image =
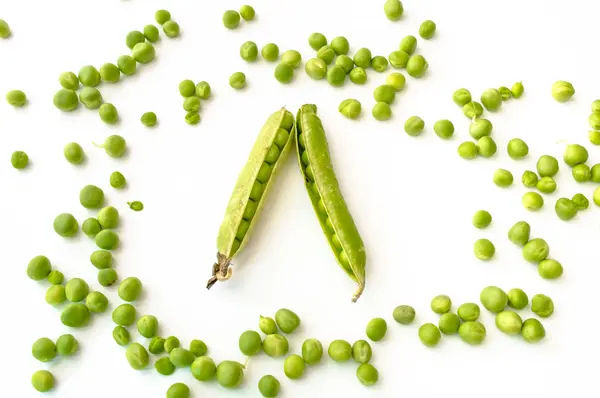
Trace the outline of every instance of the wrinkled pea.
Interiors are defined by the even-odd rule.
[[[544,204],[544,200],[542,196],[536,192],[526,192],[522,198],[522,204],[527,210],[534,211],[540,210]]]
[[[572,98],[575,93],[575,89],[571,83],[564,81],[557,81],[553,83],[551,92],[554,99],[559,102],[565,102]]]
[[[530,188],[536,187],[537,183],[538,183],[539,179],[536,173],[532,171],[526,169],[523,173],[521,181],[525,187]]]
[[[400,69],[405,68],[407,64],[410,57],[410,55],[404,51],[398,50],[391,52],[388,56],[388,58],[389,62],[393,68]]]
[[[529,262],[538,263],[544,260],[548,257],[549,253],[549,247],[547,243],[544,239],[539,238],[535,238],[530,240],[523,246],[522,253],[524,259]]]
[[[123,346],[127,346],[131,340],[129,331],[124,327],[119,325],[113,329],[112,334],[113,338],[118,345]]]
[[[377,72],[384,72],[388,67],[388,61],[385,57],[381,56],[376,56],[372,58],[371,63],[371,67]]]
[[[541,177],[536,184],[536,188],[541,192],[547,194],[549,194],[554,193],[557,187],[555,180],[551,177]]]
[[[586,196],[580,193],[573,195],[572,200],[576,207],[578,211],[585,210],[589,207],[589,201]]]
[[[349,73],[349,77],[351,81],[355,84],[359,84],[360,85],[365,84],[367,80],[367,75],[365,70],[361,67],[356,67]]]
[[[483,113],[483,109],[482,105],[478,102],[474,101],[470,101],[472,102],[469,102],[463,106],[463,113],[467,118],[472,119],[476,118],[482,115]]]
[[[241,47],[240,48],[240,56],[244,61],[249,62],[253,62],[257,60],[258,54],[258,49],[257,44],[251,41],[246,41],[248,42],[243,43]]]
[[[355,120],[360,116],[362,109],[361,103],[355,99],[346,99],[340,103],[338,109],[341,114],[350,119]]]

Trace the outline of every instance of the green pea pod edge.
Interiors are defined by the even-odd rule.
[[[322,229],[340,267],[359,285],[351,301],[356,302],[363,292],[365,287],[366,252],[363,241],[360,235],[341,192],[339,185],[331,160],[324,128],[320,119],[317,115],[317,109],[315,105],[308,104],[302,106],[298,112],[296,120],[296,151],[299,164],[308,194]],[[313,173],[307,172],[309,167],[303,163],[303,152]]]
[[[207,286],[208,290],[218,281],[228,280],[232,276],[231,264],[233,257],[244,248],[255,225],[266,199],[268,191],[282,166],[287,158],[295,136],[295,126],[293,114],[283,108],[270,116],[262,128],[255,142],[245,165],[240,173],[226,209],[225,215],[219,230],[217,241],[217,262],[213,265],[212,276],[208,281]],[[251,201],[250,196],[253,185],[256,181],[269,149],[274,145],[277,132],[281,128],[289,132],[289,136],[285,145],[276,161],[272,166],[272,171],[264,189],[253,217],[248,221],[243,218],[246,208]],[[241,242],[235,238],[242,222],[249,222],[249,227]],[[289,129],[284,127],[292,120]]]

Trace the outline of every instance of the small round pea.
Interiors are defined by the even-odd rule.
[[[425,125],[423,119],[418,116],[412,116],[407,119],[404,125],[404,129],[407,134],[411,136],[419,136],[423,132]]]
[[[292,311],[288,309],[283,308],[278,310],[275,315],[275,320],[278,326],[281,331],[287,334],[293,333],[300,325],[301,321],[297,314]]]
[[[117,281],[118,277],[117,273],[116,272],[113,268],[108,268],[104,269],[101,269],[98,273],[98,277],[97,277],[99,284],[105,287],[108,287],[112,285]]]
[[[572,200],[576,207],[578,211],[586,210],[589,206],[589,201],[585,195],[578,193],[573,196],[571,200]]]
[[[48,362],[52,360],[56,357],[57,353],[57,349],[55,343],[48,338],[44,337],[35,341],[32,346],[32,353],[33,357],[39,361],[44,362]]]
[[[507,145],[507,151],[509,155],[512,159],[521,159],[525,158],[528,154],[529,150],[528,145],[522,140],[518,138],[514,138],[509,141]]]
[[[499,92],[503,101],[509,100],[512,96],[512,92],[511,91],[508,87],[504,86],[502,86],[498,88],[498,90]]]
[[[392,104],[395,100],[396,90],[391,86],[385,85],[381,85],[374,89],[373,96],[376,102],[384,102],[388,104]]]
[[[600,128],[600,112],[592,112],[589,117],[588,120],[590,127],[595,130],[599,130]]]
[[[249,5],[242,5],[240,9],[239,13],[242,18],[246,21],[252,21],[255,17],[255,11],[253,7]]]
[[[195,359],[191,366],[191,371],[192,375],[196,380],[201,381],[207,381],[211,380],[215,377],[216,373],[216,366],[214,362],[210,357],[206,356],[202,356]]]
[[[103,229],[107,229],[116,228],[119,222],[119,215],[118,210],[112,206],[108,206],[103,208],[98,212],[97,217],[98,221]]]
[[[452,98],[454,103],[455,103],[459,106],[463,107],[472,101],[472,97],[470,91],[464,88],[460,88],[462,89],[457,89],[453,94]]]
[[[11,31],[10,27],[6,21],[2,19],[0,19],[0,38],[5,39],[11,36]]]
[[[583,182],[591,180],[591,170],[589,166],[585,164],[578,164],[572,168],[572,175],[576,182]]]
[[[60,305],[66,301],[65,288],[63,285],[53,285],[46,291],[45,298],[46,302],[51,305],[56,306]]]
[[[180,32],[180,27],[178,23],[172,20],[168,21],[163,24],[163,31],[167,37],[172,38],[179,36]]]
[[[479,318],[480,314],[480,310],[479,306],[475,303],[464,303],[459,306],[457,312],[460,319],[464,321],[475,321]]]
[[[31,379],[31,383],[36,391],[44,393],[50,391],[54,388],[55,380],[53,374],[46,370],[38,370],[32,375]]]
[[[524,246],[529,240],[531,228],[527,222],[523,221],[519,221],[510,228],[508,232],[508,237],[511,242],[515,244],[520,246]]]
[[[440,317],[438,325],[441,332],[447,335],[457,334],[461,322],[459,316],[453,313],[445,313]]]
[[[545,330],[543,326],[540,321],[534,318],[531,318],[524,321],[521,330],[521,334],[524,340],[529,343],[536,343],[542,340],[545,336]]]
[[[591,112],[600,112],[600,99],[596,99],[598,100],[594,100],[591,105]]]
[[[304,373],[305,368],[305,364],[304,360],[300,355],[292,354],[285,359],[284,364],[284,372],[287,377],[294,380],[301,378]]]
[[[118,325],[123,326],[131,326],[135,321],[137,314],[136,308],[130,304],[122,304],[117,307],[113,310],[112,317],[113,322]]]
[[[410,55],[412,55],[416,49],[417,45],[417,40],[415,36],[411,35],[406,35],[400,42],[399,46],[399,50],[403,51],[409,54]]]
[[[394,88],[396,92],[398,92],[402,90],[405,86],[406,82],[406,78],[405,77],[402,73],[398,72],[394,72],[389,74],[386,78],[386,82],[385,84]]]
[[[495,253],[495,246],[490,240],[481,238],[474,242],[474,253],[477,258],[484,261],[489,261],[494,257]]]
[[[53,226],[55,232],[59,235],[63,237],[72,237],[76,236],[79,230],[79,226],[77,221],[74,216],[68,213],[62,213],[57,216],[54,221]]]
[[[151,340],[148,346],[148,348],[149,352],[156,355],[156,354],[160,354],[164,352],[164,345],[165,339],[161,337],[157,336],[156,336],[151,339]]]
[[[474,101],[471,101],[463,106],[463,113],[467,118],[472,119],[476,118],[482,115],[483,113],[483,109],[482,105],[478,102]]]
[[[144,35],[146,39],[147,40],[152,43],[158,42],[160,38],[159,30],[156,26],[149,24],[144,27],[143,32]]]
[[[96,186],[92,185],[86,185],[80,192],[80,202],[82,206],[88,209],[94,209],[101,208],[104,203],[104,194],[102,190]]]
[[[524,309],[528,304],[529,300],[527,294],[521,289],[517,288],[513,288],[508,291],[507,296],[507,304],[512,308],[519,310]]]
[[[107,82],[111,83],[115,83],[119,81],[121,73],[119,69],[115,64],[109,63],[105,63],[100,67],[99,71],[101,78],[101,80]]]
[[[389,62],[393,68],[400,69],[405,68],[407,64],[410,57],[410,55],[404,51],[398,50],[391,52],[388,56],[388,58]]]
[[[29,278],[35,281],[39,281],[44,279],[50,274],[51,270],[51,264],[49,259],[45,256],[40,255],[31,259],[27,267],[27,274]]]
[[[79,101],[88,109],[98,109],[102,105],[103,101],[102,95],[99,90],[94,87],[84,87],[79,94]]]
[[[596,164],[592,166],[591,171],[591,181],[594,182],[600,182],[600,164]]]
[[[538,264],[538,273],[542,278],[550,280],[557,279],[563,274],[563,267],[560,262],[552,259],[545,259]]]
[[[222,18],[223,25],[228,29],[235,29],[239,26],[240,20],[240,15],[237,11],[233,10],[226,10],[223,15]]]
[[[11,158],[11,164],[15,169],[20,170],[24,169],[28,166],[29,162],[29,158],[27,154],[23,151],[16,151],[12,153]]]
[[[459,328],[458,333],[461,339],[465,342],[471,345],[480,345],[484,340],[486,336],[486,331],[485,327],[481,322],[477,321],[468,321],[461,324]]]
[[[79,302],[84,300],[87,296],[89,292],[89,287],[87,283],[83,279],[79,278],[73,278],[68,281],[65,286],[65,294],[67,299],[71,302]]]
[[[384,12],[387,18],[391,21],[395,21],[399,20],[402,16],[404,11],[402,2],[399,0],[387,0],[384,4]]]
[[[141,370],[147,367],[149,363],[149,356],[147,350],[140,344],[135,342],[128,345],[125,354],[127,360],[132,368],[136,370]]]
[[[159,374],[164,375],[166,376],[171,375],[175,372],[176,368],[171,362],[168,356],[166,356],[157,360],[154,365],[156,370]]]
[[[335,340],[330,343],[328,350],[328,354],[330,358],[336,362],[346,362],[351,358],[352,354],[352,349],[351,344],[344,340]]]
[[[432,310],[433,311],[438,314],[444,314],[450,311],[452,302],[451,301],[450,297],[446,295],[438,295],[433,298],[431,302],[430,306]]]
[[[548,257],[549,251],[549,247],[547,243],[544,239],[539,238],[535,238],[530,240],[524,245],[522,250],[522,254],[525,260],[529,262],[538,263],[544,260]]]
[[[117,60],[117,65],[119,69],[124,75],[129,76],[135,74],[137,68],[137,64],[136,62],[131,56],[127,55],[121,55]]]
[[[371,347],[367,341],[363,340],[357,340],[352,346],[352,356],[355,362],[360,363],[366,363],[370,361],[372,356],[372,351]]]
[[[522,320],[520,316],[516,312],[512,311],[502,311],[497,314],[495,320],[496,327],[501,331],[506,334],[513,335],[520,334],[522,326]]]
[[[64,280],[64,274],[61,272],[57,270],[52,270],[48,275],[46,279],[52,285],[61,285]]]
[[[321,33],[315,32],[310,35],[308,39],[309,46],[314,50],[317,51],[323,47],[327,45],[327,40],[325,36]]]
[[[201,81],[196,85],[195,90],[195,95],[199,98],[205,100],[210,98],[211,94],[211,88],[208,82],[204,81]]]
[[[93,291],[87,295],[86,300],[86,305],[90,311],[94,313],[101,313],[105,312],[108,306],[108,300],[103,293],[97,291]]]
[[[139,333],[144,337],[148,338],[152,338],[156,336],[158,332],[158,321],[156,317],[152,315],[143,315],[137,322],[137,328]]]
[[[79,80],[83,86],[94,87],[100,84],[101,78],[99,71],[95,67],[91,65],[86,65],[81,68],[78,74]]]
[[[229,81],[229,85],[233,88],[237,90],[242,89],[246,87],[246,77],[244,73],[240,72],[235,72],[230,76]]]
[[[523,173],[521,181],[525,187],[530,188],[536,187],[537,183],[538,183],[539,179],[536,173],[532,171],[526,169]]]
[[[191,393],[189,388],[186,384],[182,383],[176,383],[172,385],[171,385],[167,391],[166,394],[166,398],[189,398]]]
[[[599,131],[592,130],[588,132],[588,138],[591,143],[595,145],[600,145],[600,131]]]
[[[428,347],[434,347],[438,345],[441,338],[441,333],[438,327],[431,323],[425,323],[420,327],[418,332],[419,338],[424,345]]]
[[[550,194],[554,192],[556,189],[556,184],[555,180],[551,177],[541,177],[536,184],[536,188],[541,192],[546,194]]]
[[[325,61],[320,58],[313,58],[306,62],[305,67],[306,72],[312,79],[317,80],[321,80],[326,76],[327,72],[327,65]]]
[[[327,79],[330,85],[334,86],[335,87],[339,87],[343,85],[345,81],[346,75],[345,71],[339,66],[338,65],[334,65],[328,69],[327,74]]]
[[[585,163],[589,158],[589,154],[586,148],[578,144],[571,144],[566,147],[563,155],[563,159],[565,163],[571,167],[581,164]]]
[[[593,194],[593,198],[592,198],[595,205],[600,206],[600,187],[598,188],[596,188]]]
[[[127,202],[127,203],[132,210],[135,211],[142,211],[144,208],[144,206],[142,202],[138,201],[134,201],[130,202]]]
[[[281,61],[282,63],[290,65],[293,69],[297,68],[300,64],[302,60],[301,54],[298,51],[294,50],[287,50],[282,54]]]
[[[118,294],[121,299],[128,302],[136,301],[140,296],[142,292],[142,282],[138,278],[134,277],[129,277],[122,281],[118,289]]]
[[[155,57],[155,49],[153,44],[146,42],[136,44],[133,48],[131,55],[134,60],[139,63],[144,64],[150,63]]]
[[[55,93],[53,100],[55,107],[64,112],[69,112],[75,110],[78,106],[79,103],[77,94],[74,90],[62,89]]]
[[[559,102],[565,102],[572,98],[575,93],[575,89],[571,83],[564,81],[556,81],[552,86],[552,95],[555,100]]]
[[[99,108],[99,113],[100,119],[104,122],[108,124],[115,124],[119,121],[119,116],[117,108],[113,104],[109,103],[103,103]]]
[[[77,90],[79,87],[80,83],[78,77],[72,72],[64,72],[59,75],[59,79],[58,80],[60,85],[64,88],[70,90]]]
[[[493,128],[492,124],[489,120],[482,118],[474,119],[469,128],[469,132],[471,136],[475,139],[479,139],[485,136],[490,136],[492,132]]]
[[[56,344],[57,354],[61,356],[72,356],[77,352],[79,348],[79,344],[73,335],[69,334],[64,334],[57,339]]]
[[[262,56],[265,60],[269,62],[273,62],[277,60],[279,56],[279,48],[276,44],[272,43],[268,43],[262,48],[261,52]]]
[[[544,318],[548,317],[552,315],[554,311],[554,306],[553,302],[551,298],[545,295],[541,294],[537,294],[532,297],[531,304],[531,311],[540,317]]]
[[[218,382],[222,387],[227,388],[234,388],[238,386],[242,382],[244,374],[243,369],[244,367],[240,363],[232,361],[223,361],[217,366],[216,373],[216,378]]]
[[[280,383],[274,376],[270,375],[264,375],[259,381],[258,385],[259,391],[263,397],[268,398],[273,398],[277,397],[280,391]]]
[[[349,77],[352,82],[352,83],[361,85],[366,83],[367,79],[367,75],[365,70],[361,67],[356,67],[349,73]]]
[[[76,328],[82,327],[86,326],[89,321],[90,317],[90,312],[86,305],[79,303],[72,303],[67,306],[61,313],[61,322],[66,326]]]
[[[170,336],[166,339],[165,340],[164,345],[164,349],[169,355],[173,349],[181,347],[180,346],[180,342],[178,338],[174,336]]]
[[[357,377],[361,383],[366,386],[371,386],[377,383],[379,375],[378,370],[374,366],[369,363],[362,363],[358,368],[356,372]]]
[[[387,325],[386,321],[382,318],[374,318],[366,325],[366,334],[369,339],[375,342],[382,340],[385,336],[387,331]]]
[[[523,82],[516,82],[511,88],[511,93],[513,97],[513,98],[517,99],[521,97],[524,92],[524,87],[522,83]]]
[[[145,37],[143,33],[139,31],[130,31],[126,36],[126,44],[129,49],[133,49],[136,44],[145,42]]]
[[[281,83],[285,84],[289,83],[293,80],[294,74],[294,67],[289,64],[285,63],[281,63],[277,65],[274,71],[274,77]]]
[[[480,300],[482,304],[488,311],[496,313],[500,312],[504,310],[507,304],[508,300],[507,294],[501,289],[495,286],[488,286],[481,291],[480,296]]]
[[[140,120],[142,124],[146,127],[154,127],[157,123],[157,117],[155,113],[153,112],[146,112],[141,116]]]
[[[544,200],[542,196],[536,192],[526,192],[522,198],[522,204],[527,210],[534,211],[540,210],[544,204]]]
[[[425,20],[427,21],[422,22],[419,29],[419,34],[422,38],[427,40],[432,38],[434,36],[436,29],[436,23],[430,20]]]
[[[479,210],[477,211],[476,211],[472,218],[472,222],[475,227],[481,229],[485,228],[490,225],[492,221],[492,217],[490,213],[488,211],[484,210]]]
[[[403,325],[407,325],[411,324],[414,320],[416,315],[414,308],[408,305],[400,305],[394,309],[393,313],[393,317],[395,321]]]
[[[306,363],[310,365],[314,365],[320,362],[322,357],[323,352],[323,348],[321,342],[316,339],[308,339],[303,342],[302,348],[302,357]]]
[[[63,152],[65,158],[68,162],[72,164],[77,165],[82,163],[85,157],[83,148],[77,142],[72,142],[65,145]]]
[[[355,120],[360,116],[362,109],[361,103],[355,99],[346,99],[340,103],[338,109],[341,114],[350,119]]]
[[[188,350],[180,347],[175,347],[169,352],[169,356],[170,360],[175,366],[179,368],[183,368],[190,367],[193,362],[194,362],[195,358],[194,354]]]
[[[242,353],[247,356],[253,356],[259,353],[262,347],[262,341],[260,335],[255,331],[249,330],[242,333],[239,338],[239,348]]]
[[[341,36],[340,36],[333,38],[330,44],[331,48],[334,50],[337,55],[344,55],[348,53],[349,49],[349,43],[348,41],[345,37]]]
[[[267,335],[275,334],[278,332],[278,328],[276,323],[272,318],[268,317],[264,317],[261,315],[259,319],[259,327],[261,331]]]
[[[448,120],[438,120],[434,125],[434,130],[437,135],[441,138],[446,139],[450,139],[454,134],[454,126],[452,122]]]
[[[200,111],[201,105],[200,98],[193,96],[184,99],[183,103],[183,107],[184,111],[189,112],[196,113]]]
[[[188,125],[197,125],[200,121],[200,116],[198,112],[187,112],[185,116],[185,120]]]
[[[189,351],[193,353],[196,357],[204,356],[208,352],[208,348],[204,342],[200,340],[195,339],[190,342],[190,344]],[[262,341],[261,344],[262,346]]]
[[[406,72],[411,76],[415,78],[420,78],[424,76],[428,69],[429,65],[425,58],[422,55],[418,54],[410,57],[406,65]]]
[[[578,211],[576,206],[574,202],[570,199],[566,198],[559,198],[555,204],[555,211],[557,215],[561,220],[566,221],[570,220],[576,216]]]
[[[480,100],[483,106],[489,111],[495,111],[499,110],[502,104],[502,98],[498,90],[494,88],[492,88],[484,91],[481,96]]]
[[[505,188],[511,186],[513,183],[513,176],[511,172],[505,169],[498,169],[494,172],[493,177],[493,183],[499,187]]]
[[[538,173],[541,177],[553,177],[559,172],[559,167],[557,159],[552,156],[548,155],[542,155],[538,160],[536,164],[536,168]]]
[[[360,67],[365,69],[369,67],[371,63],[372,56],[371,51],[367,48],[360,48],[355,54],[353,58],[354,62],[357,67]]]
[[[372,115],[376,120],[381,121],[385,121],[390,119],[392,115],[392,111],[390,105],[384,102],[377,102],[372,109]]]
[[[372,58],[371,63],[371,67],[377,72],[384,72],[388,67],[388,61],[385,57],[381,56],[376,56]]]
[[[116,189],[121,189],[125,187],[126,183],[126,179],[123,174],[117,171],[114,172],[110,174],[110,186]]]
[[[469,141],[465,141],[458,146],[457,150],[460,157],[467,160],[476,158],[478,154],[478,149],[477,145],[473,142]]]
[[[240,56],[244,61],[249,62],[254,62],[257,60],[258,54],[258,49],[257,44],[251,41],[246,41],[248,42],[243,43],[241,47],[240,48]]]
[[[195,93],[195,84],[192,80],[186,79],[179,83],[178,88],[180,95],[186,98],[188,97],[192,97]]]
[[[271,357],[280,357],[286,355],[289,349],[289,343],[286,337],[278,334],[272,334],[266,336],[263,341],[263,349],[266,354]]]

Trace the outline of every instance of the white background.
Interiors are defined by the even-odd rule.
[[[592,1],[504,0],[404,1],[405,15],[399,23],[386,20],[382,1],[252,0],[258,18],[232,32],[221,26],[222,11],[244,4],[240,1],[1,0],[0,16],[11,24],[13,37],[0,41],[0,92],[18,88],[28,93],[29,105],[19,110],[0,102],[2,242],[3,312],[0,340],[3,348],[1,396],[38,397],[29,382],[33,371],[48,367],[57,378],[56,397],[162,396],[170,384],[180,381],[190,384],[194,397],[258,397],[257,381],[267,372],[280,378],[284,397],[370,396],[461,397],[484,393],[487,397],[522,396],[565,396],[577,386],[591,397],[597,389],[592,365],[599,355],[597,343],[598,209],[593,205],[570,222],[559,221],[552,208],[557,198],[583,192],[591,199],[593,184],[576,184],[562,160],[557,192],[546,197],[546,207],[538,213],[529,213],[521,206],[521,173],[545,152],[561,159],[565,141],[587,143],[589,104],[600,95],[599,57],[596,48],[598,5]],[[200,384],[184,369],[169,377],[132,370],[112,338],[110,313],[96,317],[85,330],[69,330],[60,323],[60,311],[44,303],[46,284],[31,282],[24,273],[30,257],[43,253],[68,277],[82,277],[109,296],[112,310],[119,302],[115,289],[103,289],[96,283],[96,270],[87,259],[96,246],[84,236],[67,241],[53,233],[52,222],[57,213],[71,212],[81,221],[94,214],[80,207],[77,193],[86,184],[98,184],[122,214],[122,247],[115,255],[119,277],[139,276],[146,290],[138,310],[159,317],[162,335],[178,335],[186,346],[193,337],[205,340],[215,360],[244,360],[236,344],[241,331],[258,328],[258,317],[288,306],[302,316],[302,328],[291,337],[291,352],[298,353],[303,339],[316,336],[327,346],[334,339],[360,340],[369,319],[380,315],[390,322],[386,340],[374,344],[373,364],[381,371],[379,385],[364,389],[355,377],[356,364],[335,364],[328,360],[307,371],[302,381],[289,381],[283,374],[283,361],[261,356],[251,360],[242,389],[226,392],[215,383]],[[215,256],[216,235],[235,180],[265,119],[283,105],[294,113],[302,103],[316,103],[327,131],[333,160],[342,189],[364,239],[368,254],[367,289],[357,304],[349,302],[355,286],[338,267],[315,218],[294,159],[290,158],[269,197],[247,249],[236,259],[234,279],[205,290]],[[348,37],[353,51],[366,45],[376,54],[388,55],[406,34],[417,34],[420,22],[432,18],[439,28],[433,41],[419,40],[418,50],[431,63],[426,79],[408,79],[406,89],[395,99],[393,120],[383,123],[371,119],[372,91],[387,75],[369,70],[369,85],[333,88],[324,81],[312,81],[300,68],[292,85],[281,85],[272,77],[275,65],[262,61],[249,65],[239,58],[239,45],[248,40],[301,51],[304,61],[314,56],[306,40],[312,31]],[[528,294],[545,293],[555,300],[556,314],[544,322],[548,338],[537,346],[500,334],[490,313],[481,315],[489,334],[481,347],[469,347],[456,336],[445,337],[436,349],[425,348],[417,338],[418,325],[439,319],[428,307],[433,295],[450,294],[455,304],[477,301],[482,287],[493,284],[503,288],[522,287]],[[122,121],[118,126],[103,125],[95,111],[60,112],[51,105],[59,73],[89,64],[101,65],[129,52],[124,41],[127,32],[153,22],[154,11],[167,7],[183,29],[180,39],[161,38],[155,61],[119,83],[100,87],[106,100],[118,106]],[[523,80],[525,96],[506,102],[500,112],[487,115],[494,124],[499,151],[493,159],[461,160],[455,151],[459,143],[469,138],[468,121],[450,99],[455,88],[468,87],[477,98],[484,89]],[[532,235],[548,240],[552,257],[564,263],[565,275],[559,282],[544,281],[505,236],[510,226],[521,219],[532,223]],[[80,355],[43,365],[31,357],[31,343],[42,335],[54,338],[71,331],[81,343]],[[177,86],[185,78],[210,82],[215,96],[203,104],[201,125],[186,125]],[[114,160],[91,144],[115,133],[125,136],[130,150],[126,159]],[[571,80],[577,91],[572,101],[561,105],[550,98],[551,84],[557,79]],[[498,251],[494,261],[478,262],[472,253],[472,243],[483,236],[493,240]],[[530,146],[530,158],[516,162],[507,157],[505,146],[511,137],[523,137]],[[71,140],[83,144],[88,159],[78,168],[64,161],[62,147]],[[390,318],[394,306],[412,304],[419,314],[413,326],[401,327]],[[352,97],[363,102],[363,118],[349,121],[337,112],[339,102]],[[403,132],[404,121],[413,114],[425,118],[427,126],[422,137],[412,139]],[[491,175],[498,166],[514,171],[516,184],[507,190],[495,187]],[[431,129],[438,118],[455,122],[456,136],[447,142],[438,138]],[[471,214],[483,207],[495,217],[490,228],[480,231],[471,226]],[[13,150],[26,150],[32,165],[26,172],[12,169],[8,161]],[[118,192],[108,185],[110,172],[120,169],[128,179],[128,189]],[[227,79],[235,70],[247,73],[248,88],[234,92]],[[151,131],[140,124],[141,113],[155,110],[161,125]],[[125,202],[143,200],[146,210],[135,214]],[[590,165],[600,160],[600,151],[590,146]]]

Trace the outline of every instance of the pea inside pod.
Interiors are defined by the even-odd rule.
[[[357,301],[365,287],[366,251],[361,237],[340,190],[338,182],[331,161],[325,131],[321,121],[317,115],[316,105],[303,105],[298,113],[296,121],[297,147],[297,157],[309,196],[324,233],[338,262],[342,268],[358,286],[352,300]]]
[[[259,134],[251,151],[246,164],[239,176],[227,207],[226,212],[217,237],[217,262],[213,265],[212,276],[208,281],[206,288],[210,289],[217,281],[225,281],[231,277],[232,271],[230,267],[232,259],[243,247],[246,243],[251,229],[264,202],[265,193],[270,186],[274,176],[284,162],[291,146],[295,126],[293,114],[283,108],[270,116]]]

